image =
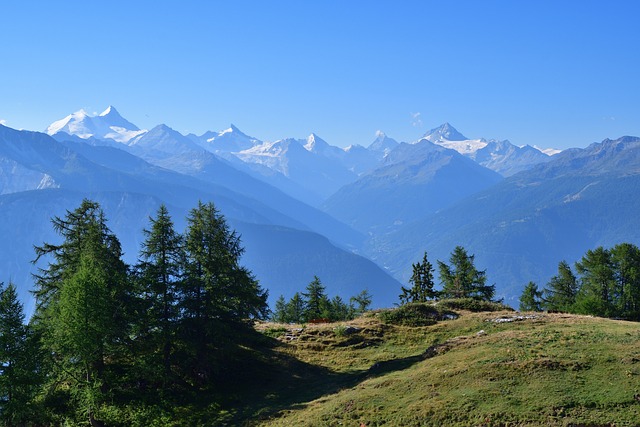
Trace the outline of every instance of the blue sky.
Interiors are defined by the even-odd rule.
[[[0,121],[11,127],[41,131],[52,122],[82,108],[97,113],[112,104],[129,120],[146,129],[162,122],[183,133],[225,129],[231,122],[248,134],[264,140],[306,136],[313,131],[333,145],[370,144],[379,129],[401,141],[413,141],[446,120],[467,136],[506,139],[516,143],[561,148],[581,146],[610,137],[640,134],[640,24],[640,1],[398,1],[85,1],[24,1],[1,4],[0,49]]]

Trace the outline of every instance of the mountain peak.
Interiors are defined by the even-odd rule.
[[[109,116],[114,117],[121,117],[121,116],[118,112],[113,106],[109,105],[103,112],[98,115],[101,117],[105,117]]]
[[[436,128],[432,129],[423,136],[423,139],[426,139],[432,142],[451,141],[464,141],[469,139],[456,130],[452,125],[447,122]]]

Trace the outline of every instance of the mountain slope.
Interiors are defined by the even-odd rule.
[[[363,232],[375,230],[379,233],[392,229],[420,218],[428,213],[432,213],[464,197],[486,188],[500,181],[501,176],[477,164],[454,151],[443,148],[425,139],[414,144],[401,144],[385,157],[385,165],[365,175],[352,184],[346,185],[328,199],[324,205],[326,211],[346,223]]]
[[[371,244],[368,254],[390,268],[392,272],[409,275],[411,261],[419,259],[425,250],[435,259],[446,260],[456,245],[462,245],[475,255],[479,268],[487,268],[488,281],[496,283],[498,296],[515,305],[522,289],[527,282],[532,280],[543,286],[557,270],[558,261],[565,260],[571,263],[577,260],[588,250],[600,245],[609,246],[622,242],[640,243],[640,217],[634,213],[640,211],[640,200],[637,196],[637,190],[640,186],[640,138],[625,137],[615,140],[607,140],[584,149],[568,150],[555,156],[551,161],[515,175],[492,187],[440,212],[425,217],[391,235]]]
[[[0,158],[10,161],[33,173],[49,176],[58,188],[54,189],[26,191],[28,187],[0,197],[0,219],[4,238],[0,246],[0,269],[19,286],[21,298],[27,300],[31,282],[33,247],[46,240],[56,242],[58,237],[53,235],[49,219],[54,215],[64,215],[65,209],[74,210],[85,196],[95,200],[103,206],[110,225],[122,241],[126,261],[131,263],[135,261],[142,236],[142,229],[148,225],[148,216],[154,214],[161,203],[167,204],[178,229],[182,230],[188,210],[196,206],[198,200],[213,201],[233,226],[240,224],[253,224],[254,235],[258,235],[261,228],[270,229],[264,234],[276,242],[293,235],[298,241],[300,250],[287,254],[292,263],[290,269],[275,272],[261,281],[275,296],[285,292],[287,287],[300,286],[299,282],[291,283],[292,277],[302,276],[298,269],[302,266],[313,271],[339,271],[345,268],[340,262],[350,259],[351,254],[327,241],[323,246],[323,255],[308,263],[309,254],[314,253],[317,239],[323,239],[306,226],[333,228],[335,234],[343,233],[343,242],[349,242],[350,236],[358,235],[326,215],[290,198],[258,181],[263,187],[265,203],[221,185],[154,166],[137,157],[116,148],[73,142],[60,143],[45,134],[21,131],[0,127]],[[369,278],[369,287],[392,283],[398,288],[399,284],[368,260],[362,260],[356,268],[357,274]],[[272,259],[273,253],[260,253],[253,250],[247,264],[249,268]],[[294,211],[307,216],[296,220],[279,209]],[[392,302],[383,295],[378,295],[380,305]],[[361,290],[344,288],[344,293],[355,294]],[[281,200],[283,207],[276,206]]]

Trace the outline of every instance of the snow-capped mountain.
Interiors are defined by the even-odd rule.
[[[547,161],[551,158],[543,150],[526,145],[519,147],[506,140],[500,141],[496,140],[476,139],[470,139],[464,136],[448,123],[444,124],[427,132],[422,139],[425,139],[441,146],[455,151],[472,159],[481,165],[493,170],[504,176],[510,176],[518,172],[528,169],[534,165]]]
[[[384,156],[397,147],[399,144],[396,140],[389,137],[382,131],[376,131],[376,138],[368,147],[369,150],[377,153],[381,153],[383,157]]]
[[[217,132],[209,131],[200,136],[188,135],[188,137],[199,143],[204,148],[209,151],[216,153],[231,153],[246,150],[263,143],[261,141],[245,134],[232,124],[231,124],[230,128]]]
[[[141,130],[135,125],[123,118],[114,107],[110,106],[98,115],[91,115],[82,109],[64,118],[53,123],[46,129],[46,133],[52,136],[63,133],[85,139],[93,138],[105,140],[110,140],[121,143],[126,143],[133,138],[146,132],[145,130]]]

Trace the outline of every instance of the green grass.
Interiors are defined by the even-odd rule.
[[[316,391],[305,396],[288,396],[289,402],[280,401],[277,408],[262,408],[262,419],[248,417],[248,424],[271,426],[305,425],[312,426],[494,426],[640,426],[640,404],[635,396],[640,394],[640,324],[579,316],[543,314],[506,323],[493,323],[492,318],[517,316],[513,312],[465,313],[458,319],[439,322],[432,326],[412,327],[383,324],[376,315],[359,319],[353,324],[361,329],[359,343],[343,344],[354,336],[336,336],[328,325],[308,328],[297,337],[276,348],[277,352],[326,371],[309,386]]]

